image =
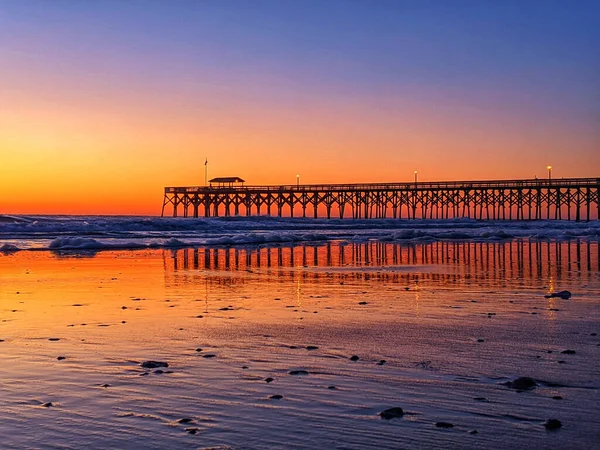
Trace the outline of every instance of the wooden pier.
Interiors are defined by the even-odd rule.
[[[376,218],[413,219],[433,219],[470,218],[482,220],[537,220],[546,219],[569,220],[597,220],[600,216],[600,177],[593,178],[540,179],[395,183],[299,185],[239,186],[234,185],[178,187],[165,187],[161,216],[165,216],[165,210],[172,208],[172,217],[206,217],[268,215],[283,217],[314,217],[366,219]]]

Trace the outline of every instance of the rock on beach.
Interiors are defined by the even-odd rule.
[[[527,377],[520,377],[512,381],[506,382],[505,385],[513,389],[520,390],[528,390],[533,389],[538,385],[533,378]]]
[[[548,430],[556,430],[562,427],[562,423],[557,419],[549,419],[544,423],[544,427]]]
[[[141,367],[148,369],[158,368],[163,367],[169,367],[168,363],[164,362],[156,361],[149,360],[142,363],[141,362]]]
[[[567,300],[571,298],[572,295],[570,291],[564,290],[563,291],[555,292],[545,296],[545,298],[559,298]]]
[[[404,413],[403,409],[400,407],[393,407],[383,411],[379,414],[381,418],[386,420],[390,420],[394,418],[399,418],[403,417]]]

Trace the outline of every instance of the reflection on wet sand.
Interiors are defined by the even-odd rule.
[[[204,278],[212,271],[226,271],[230,272],[259,271],[271,281],[287,282],[288,277],[312,278],[316,280],[324,278],[340,281],[351,279],[370,279],[374,277],[383,281],[410,283],[421,281],[466,284],[483,281],[496,285],[505,285],[507,280],[544,280],[547,284],[560,282],[565,279],[585,282],[599,272],[600,258],[598,251],[598,242],[578,241],[562,242],[517,241],[503,242],[444,242],[409,244],[383,243],[379,242],[310,244],[281,247],[209,248],[165,250],[163,254],[166,285],[185,283]],[[413,270],[394,270],[405,267]],[[340,268],[349,269],[344,271],[334,270]],[[243,278],[239,277],[237,282],[243,282]],[[324,270],[309,270],[317,268]]]
[[[288,448],[592,448],[600,436],[598,393],[600,337],[598,242],[445,242],[406,244],[373,242],[308,244],[300,246],[163,249],[85,253],[18,252],[0,256],[0,431],[8,448],[75,448],[84,440],[92,448]],[[573,299],[544,298],[546,292],[565,289],[573,291]],[[559,418],[562,428],[551,432],[544,426]],[[401,409],[403,414],[380,414]]]

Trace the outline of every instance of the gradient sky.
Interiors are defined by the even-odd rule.
[[[600,176],[600,5],[599,1],[371,0],[272,0],[189,0],[75,0],[1,0],[0,5],[0,213],[89,213],[160,214],[163,186],[204,184],[204,159],[209,158],[209,176],[241,176],[250,184],[295,183],[298,173],[302,183],[410,181],[416,168],[422,181],[442,180],[546,177],[546,165],[552,164],[554,177]]]

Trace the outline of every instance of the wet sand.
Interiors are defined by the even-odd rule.
[[[22,252],[0,255],[0,430],[5,448],[238,448],[598,448],[600,431],[600,280],[597,242],[548,243],[544,242],[442,243],[407,245],[375,243],[263,248],[114,251],[87,253]],[[526,390],[510,383],[520,377],[531,377],[535,385]],[[572,299],[545,298],[546,293],[569,289]],[[544,426],[549,419],[558,419],[562,426],[554,431]],[[380,412],[401,407],[403,414],[392,418]]]

